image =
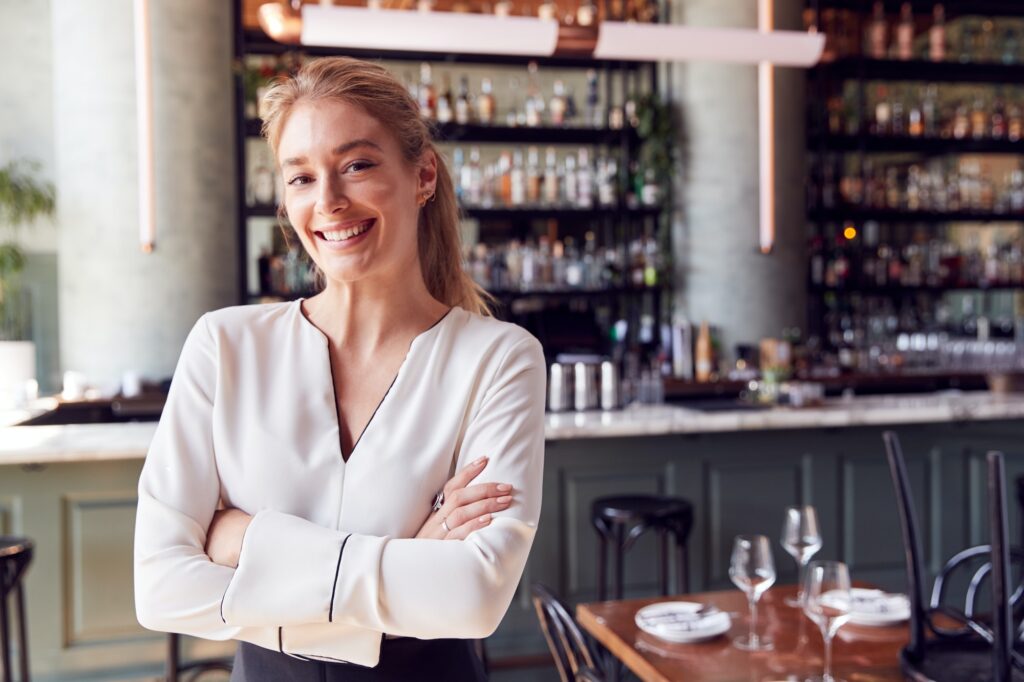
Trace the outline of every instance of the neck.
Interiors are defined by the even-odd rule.
[[[406,344],[414,337],[434,324],[450,308],[429,294],[418,268],[406,277],[395,277],[384,279],[367,279],[351,282],[328,280],[324,291],[303,303],[304,312],[314,324],[324,332],[333,347],[358,356],[369,357],[381,348],[391,343]]]

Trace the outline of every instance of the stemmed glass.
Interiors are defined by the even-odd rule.
[[[796,599],[787,598],[785,602],[787,606],[798,607],[802,606],[804,583],[804,576],[807,564],[811,559],[822,547],[822,541],[815,509],[811,505],[787,507],[780,541],[783,547],[796,561],[798,565],[798,576],[799,594]]]
[[[739,637],[734,640],[734,645],[738,648],[749,651],[765,651],[773,648],[773,642],[768,637],[759,637],[757,630],[757,602],[763,593],[775,582],[776,574],[769,539],[762,535],[740,535],[735,538],[732,553],[729,574],[731,581],[747,595],[750,611],[750,625],[748,635]]]
[[[805,579],[803,608],[805,613],[820,629],[824,642],[824,670],[820,682],[842,682],[832,676],[832,639],[841,626],[849,620],[852,600],[850,579],[847,567],[844,563],[835,561],[813,561],[808,565]]]

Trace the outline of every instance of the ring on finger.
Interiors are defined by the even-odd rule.
[[[442,523],[441,524],[445,531],[447,532],[451,532],[453,530],[448,526],[447,521],[447,517],[446,517],[442,519]]]

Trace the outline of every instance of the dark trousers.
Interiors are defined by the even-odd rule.
[[[482,663],[476,654],[472,640],[440,639],[434,640],[420,640],[412,638],[383,639],[379,665],[373,669],[353,664],[305,661],[244,642],[239,643],[234,660],[230,682],[421,682],[486,682],[487,678]]]

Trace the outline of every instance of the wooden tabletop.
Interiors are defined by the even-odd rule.
[[[731,640],[747,632],[749,614],[745,595],[738,590],[703,593],[674,597],[601,602],[578,605],[577,615],[580,625],[643,680],[650,682],[740,682],[763,682],[803,679],[804,675],[821,675],[823,664],[823,641],[819,630],[800,610],[785,605],[784,600],[795,595],[795,586],[781,586],[768,590],[759,603],[759,634],[771,637],[775,645],[774,651],[751,653],[735,648]],[[900,650],[908,640],[908,626],[866,627],[847,624],[842,627],[833,641],[833,674],[850,682],[885,682],[902,680],[898,659]],[[638,609],[652,603],[676,600],[697,602],[716,606],[732,614],[732,626],[727,634],[705,642],[692,644],[672,644],[639,630],[633,619]]]

